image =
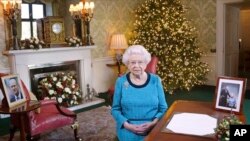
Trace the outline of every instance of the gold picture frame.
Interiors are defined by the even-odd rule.
[[[4,95],[6,98],[9,108],[15,107],[16,106],[22,103],[26,102],[26,98],[23,89],[22,84],[18,75],[9,75],[1,77],[2,82],[4,90]]]
[[[237,114],[242,113],[243,107],[243,102],[245,94],[246,88],[246,83],[247,79],[246,78],[228,77],[218,77],[217,82],[216,88],[215,109],[219,110],[228,111],[229,111]]]

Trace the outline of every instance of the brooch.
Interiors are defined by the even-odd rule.
[[[126,89],[130,86],[129,85],[128,81],[126,81],[124,82],[124,86]]]

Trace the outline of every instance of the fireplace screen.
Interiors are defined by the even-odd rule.
[[[57,63],[32,66],[29,66],[30,70],[31,88],[32,91],[39,100],[46,98],[51,99],[56,99],[59,103],[63,103],[67,106],[71,106],[80,104],[82,97],[81,91],[80,84],[79,61],[71,61],[69,62],[63,62]]]

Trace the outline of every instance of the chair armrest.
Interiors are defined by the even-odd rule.
[[[67,116],[71,117],[76,118],[76,114],[73,112],[69,110],[65,107],[60,106],[56,100],[52,99],[45,99],[47,100],[43,100],[39,101],[41,102],[41,107],[47,105],[55,105],[57,109],[60,113],[61,114],[65,116]]]
[[[58,104],[56,104],[57,109],[62,115],[75,118],[76,120],[77,116],[77,115],[73,112],[69,110],[65,107],[63,107]]]

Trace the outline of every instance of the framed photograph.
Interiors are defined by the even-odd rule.
[[[2,101],[4,97],[3,94],[2,90],[1,89],[0,87],[0,107],[2,105]]]
[[[2,82],[4,89],[4,96],[6,97],[9,108],[11,108],[16,106],[26,101],[26,98],[24,94],[23,88],[22,88],[20,79],[18,75],[9,75],[1,77]]]
[[[25,103],[21,104],[20,104],[10,108],[10,112],[21,112],[26,110],[27,104]]]
[[[242,109],[243,103],[246,87],[246,83],[247,79],[245,78],[227,77],[218,77],[216,89],[215,108],[215,109],[228,111],[236,113],[241,113],[243,108]]]

